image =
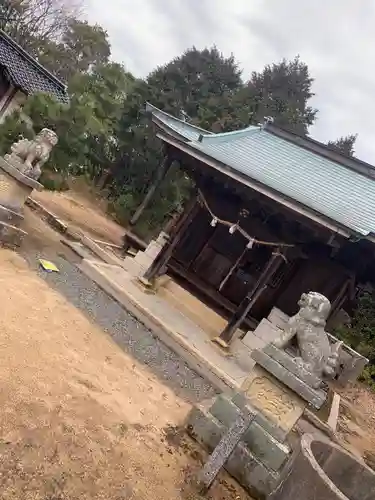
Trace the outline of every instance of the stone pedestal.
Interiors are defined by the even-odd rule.
[[[302,415],[307,404],[304,400],[297,395],[260,366],[256,364],[252,372],[243,384],[242,388],[244,395],[252,405],[264,415],[269,422],[270,426],[278,428],[277,436],[285,439],[296,423]]]
[[[24,205],[27,199],[35,188],[37,190],[42,190],[43,186],[38,182],[26,176],[17,168],[0,157],[0,243],[5,245],[14,246],[20,246],[24,237],[27,233],[19,227],[22,222]]]

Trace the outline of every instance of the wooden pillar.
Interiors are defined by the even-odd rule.
[[[146,285],[152,285],[155,279],[163,272],[175,249],[189,225],[196,212],[198,206],[197,199],[197,194],[191,197],[179,219],[176,224],[175,229],[171,238],[166,243],[141,279],[142,283]]]
[[[276,251],[271,256],[264,268],[258,280],[253,287],[246,295],[239,305],[237,310],[232,317],[225,328],[221,333],[220,336],[215,338],[214,341],[223,347],[227,348],[236,331],[241,325],[243,321],[248,314],[255,303],[263,292],[267,287],[270,280],[274,274],[279,268],[281,264],[285,262],[285,257],[280,251]]]

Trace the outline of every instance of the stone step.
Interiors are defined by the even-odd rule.
[[[12,225],[17,226],[21,223],[24,218],[22,214],[14,211],[2,205],[0,205],[0,220]]]
[[[0,244],[4,246],[17,247],[21,246],[23,240],[26,235],[27,237],[27,232],[13,225],[7,223],[3,221],[0,221]]]

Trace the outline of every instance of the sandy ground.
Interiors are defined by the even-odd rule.
[[[86,192],[81,192],[69,191],[60,193],[47,191],[41,191],[43,192],[33,193],[33,198],[44,206],[58,217],[71,225],[72,228],[82,229],[92,236],[118,245],[122,245],[122,240],[125,229],[105,215],[105,205],[91,194]]]
[[[180,429],[191,404],[180,397],[142,364],[127,354],[105,333],[85,315],[37,275],[17,253],[0,249],[0,299],[2,306],[0,321],[0,377],[1,381],[0,404],[0,498],[5,499],[71,500],[76,499],[183,499],[200,499],[190,488],[191,478],[204,459],[201,451]],[[48,259],[63,250],[59,236],[34,214],[28,211],[24,222],[29,235],[24,251],[37,249]],[[208,497],[215,499],[239,500],[249,498],[230,478],[223,474]],[[101,234],[113,234],[111,220]]]
[[[362,458],[375,470],[375,394],[367,388],[360,385],[355,385],[344,392],[340,407],[340,416],[338,424],[338,433],[344,447],[345,447],[354,454]]]

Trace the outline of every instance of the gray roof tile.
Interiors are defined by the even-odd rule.
[[[50,94],[60,101],[66,103],[70,101],[67,93],[66,86],[50,73],[34,59],[6,34],[0,30],[0,65],[5,67],[13,84],[18,87],[27,94],[33,94],[38,92],[42,92]]]

